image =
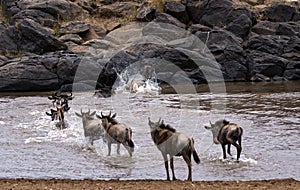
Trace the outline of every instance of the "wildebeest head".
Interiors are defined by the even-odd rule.
[[[108,115],[103,115],[102,111],[101,114],[101,116],[97,115],[96,115],[100,120],[101,118],[102,122],[105,122],[106,119],[108,124],[109,123],[110,123],[114,125],[114,124],[118,124],[119,122],[115,119],[116,115],[116,113],[112,115],[111,114],[111,110]]]
[[[215,144],[219,144],[219,140],[218,142],[217,137],[222,127],[223,127],[229,124],[229,121],[228,121],[224,119],[216,121],[213,125],[210,120],[210,126],[204,126],[204,128],[212,131],[213,136],[213,140]]]
[[[160,117],[159,120],[156,122],[152,122],[149,116],[148,118],[148,124],[151,130],[152,131],[153,131],[159,128],[160,126],[161,125],[162,125],[164,121],[163,120],[162,121]]]
[[[72,92],[70,95],[66,94],[60,94],[57,92],[53,93],[52,95],[47,98],[51,100],[52,100],[53,106],[55,107],[59,106],[63,107],[65,112],[66,112],[71,108],[68,105],[68,101],[73,99]]]
[[[83,112],[81,108],[81,113],[80,114],[76,112],[75,113],[77,116],[82,118],[84,120],[82,121],[91,120],[95,118],[93,117],[96,113],[96,111],[95,111],[91,113],[90,114],[90,110],[89,108],[88,112]]]

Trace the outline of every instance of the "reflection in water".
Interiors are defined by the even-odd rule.
[[[57,130],[54,123],[49,119],[45,113],[51,106],[46,95],[27,96],[8,96],[3,94],[0,98],[0,152],[0,177],[9,178],[27,177],[34,178],[72,178],[81,179],[85,178],[100,179],[165,179],[165,171],[161,154],[154,145],[151,139],[147,119],[149,115],[154,121],[161,117],[180,131],[193,136],[195,140],[195,147],[200,156],[201,162],[199,166],[193,162],[193,180],[239,180],[281,178],[291,177],[300,180],[299,172],[300,168],[298,160],[300,155],[299,135],[300,131],[300,90],[296,88],[297,81],[292,91],[288,91],[287,83],[281,84],[274,84],[270,87],[264,87],[267,91],[254,92],[248,83],[231,84],[239,86],[226,86],[233,91],[226,94],[213,94],[202,92],[195,94],[163,94],[159,95],[139,94],[121,94],[108,98],[97,98],[84,94],[76,94],[74,99],[70,104],[71,110],[65,116],[70,127],[64,130]],[[128,125],[133,129],[133,139],[137,149],[131,159],[125,149],[121,147],[121,156],[117,155],[113,144],[111,157],[107,156],[107,146],[100,140],[95,142],[95,147],[88,147],[83,135],[82,121],[73,114],[81,108],[106,112],[110,110],[118,113],[117,118]],[[220,145],[212,145],[212,137],[210,132],[205,130],[203,126],[211,120],[213,122],[220,119],[224,116],[227,120],[239,124],[244,130],[242,155],[239,164],[230,158],[223,160]],[[185,162],[180,158],[175,158],[175,171],[178,179],[185,179],[187,174]],[[226,108],[218,111],[218,105],[226,102]],[[235,150],[232,148],[233,158],[237,157]],[[211,110],[213,104],[215,110]]]

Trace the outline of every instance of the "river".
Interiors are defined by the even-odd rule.
[[[157,122],[160,117],[180,131],[192,136],[195,141],[195,146],[202,162],[198,166],[193,160],[193,180],[244,180],[290,178],[300,180],[300,139],[300,82],[260,83],[226,83],[226,93],[217,93],[207,92],[205,86],[199,87],[199,92],[191,94],[158,93],[136,93],[121,93],[108,98],[93,97],[93,93],[74,93],[74,98],[70,103],[71,110],[65,115],[68,125],[68,129],[60,130],[55,127],[55,123],[44,113],[52,107],[51,101],[46,97],[52,93],[0,93],[0,100],[0,153],[0,178],[43,178],[98,179],[167,179],[162,157],[152,141],[148,124],[148,117]],[[116,144],[112,148],[112,155],[107,157],[107,147],[102,140],[96,141],[93,147],[89,145],[83,136],[83,131],[81,119],[75,115],[81,109],[107,113],[111,111],[117,114],[117,119],[133,128],[133,140],[136,146],[134,154],[131,158],[123,147],[121,147],[121,155],[116,155]],[[204,129],[204,125],[223,118],[236,123],[244,129],[242,143],[243,147],[240,162],[235,162],[236,150],[232,147],[233,157],[223,160],[221,146],[212,144],[212,136],[210,132]],[[175,158],[175,172],[178,179],[187,179],[187,167],[182,158]]]

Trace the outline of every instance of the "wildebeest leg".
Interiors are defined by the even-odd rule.
[[[225,144],[220,145],[222,146],[223,154],[223,159],[226,159],[226,155]]]
[[[229,144],[228,143],[227,152],[231,157],[231,151],[230,150],[231,144]]]
[[[167,176],[167,180],[170,180],[169,172],[168,167],[168,162],[167,155],[166,155],[162,153],[163,158],[165,163],[165,167]]]
[[[132,153],[129,146],[123,144],[123,145],[128,152],[130,156],[131,157],[132,157]]]
[[[174,167],[174,161],[173,157],[171,157],[170,162],[170,166],[172,171],[173,179],[173,180],[177,180],[175,176]]]
[[[191,157],[191,153],[189,152],[190,153],[186,153],[182,155],[184,160],[185,160],[186,163],[188,167],[188,176],[187,180],[192,181],[192,170]]]
[[[111,143],[112,142],[108,141],[108,156],[110,156],[111,152]]]
[[[237,149],[237,161],[239,161],[241,150],[242,149],[240,145],[239,145],[235,142],[232,143],[234,147],[235,146]]]
[[[117,143],[117,154],[120,155],[120,143]]]

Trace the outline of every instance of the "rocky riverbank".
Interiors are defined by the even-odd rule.
[[[118,74],[131,65],[144,62],[154,67],[160,81],[177,84],[184,83],[183,78],[197,84],[209,82],[207,76],[213,76],[220,72],[225,81],[263,81],[300,80],[300,4],[296,1],[281,1],[277,4],[273,1],[255,0],[240,1],[236,0],[203,0],[199,1],[189,0],[167,2],[154,0],[148,2],[138,0],[124,1],[102,0],[1,0],[0,35],[0,91],[39,91],[63,89],[70,90],[74,82],[81,89],[109,89],[114,83]],[[211,80],[221,80],[217,77]]]

